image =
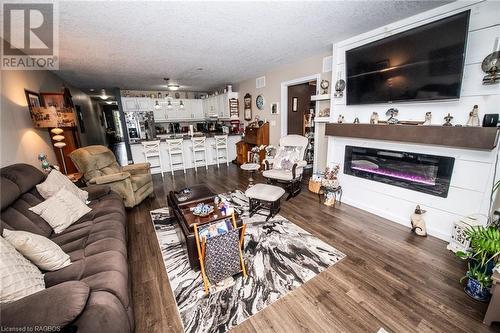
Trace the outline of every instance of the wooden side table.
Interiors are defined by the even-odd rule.
[[[260,169],[260,165],[256,163],[246,163],[242,165],[239,167],[243,170],[251,172],[250,173],[249,182],[248,187],[252,187],[254,184],[254,179],[253,177],[256,171]]]
[[[83,173],[82,173],[76,172],[78,173],[73,173],[65,175],[78,187],[82,187],[86,186],[83,176]]]
[[[490,326],[492,322],[500,322],[500,273],[495,271],[492,277],[493,281],[493,285],[491,291],[492,296],[484,318],[483,323]]]

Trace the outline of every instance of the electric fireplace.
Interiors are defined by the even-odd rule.
[[[407,152],[387,150],[350,146],[345,146],[344,171],[345,174],[380,182],[413,190],[441,197],[447,197],[455,159],[450,157],[431,155]]]

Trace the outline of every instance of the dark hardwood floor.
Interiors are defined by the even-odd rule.
[[[465,265],[446,249],[446,243],[433,237],[421,238],[411,234],[407,228],[345,204],[333,209],[320,204],[316,195],[308,192],[304,181],[302,194],[283,204],[280,214],[329,244],[345,253],[347,257],[235,328],[232,332],[375,332],[382,326],[389,332],[500,332],[500,324],[489,328],[481,323],[487,304],[475,302],[466,295],[458,281],[465,271]],[[166,206],[166,193],[172,189],[204,182],[216,192],[223,192],[237,188],[244,189],[247,185],[248,174],[233,165],[218,168],[211,167],[206,171],[200,167],[197,174],[189,169],[186,175],[177,171],[175,177],[165,173],[163,181],[159,175],[154,176],[156,198],[147,200],[139,206],[129,211],[129,254],[136,325],[136,332],[182,332],[182,326],[163,263],[149,214],[150,210]],[[259,174],[257,181],[265,181]]]

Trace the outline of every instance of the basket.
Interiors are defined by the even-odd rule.
[[[314,193],[319,193],[321,185],[321,182],[319,181],[314,181],[313,179],[309,179],[309,182],[308,187],[309,191],[313,192]]]

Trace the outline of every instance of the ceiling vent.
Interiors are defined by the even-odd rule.
[[[261,76],[263,77],[256,78],[256,89],[263,88],[266,86],[266,78],[265,76]]]
[[[328,56],[323,58],[323,67],[322,71],[325,73],[327,72],[331,72],[332,70],[333,61],[333,57],[332,56]]]

